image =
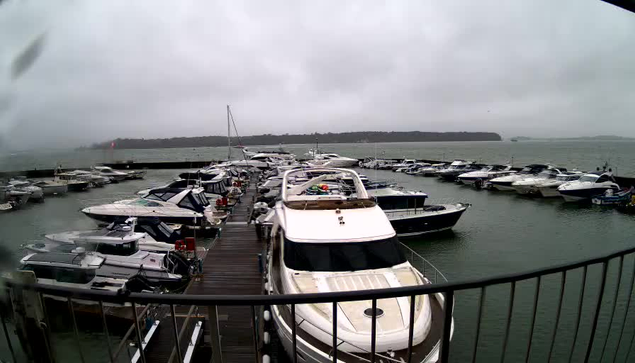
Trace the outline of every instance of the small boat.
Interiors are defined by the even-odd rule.
[[[143,179],[147,173],[147,170],[129,170],[127,171],[126,172],[127,176],[126,179],[132,180],[136,180]]]
[[[45,196],[58,195],[65,195],[68,191],[68,183],[64,181],[60,180],[50,180],[46,181],[38,181],[32,184],[41,188]]]
[[[538,174],[544,170],[549,168],[549,165],[537,164],[531,164],[526,166],[517,173],[505,176],[493,178],[486,185],[491,189],[502,191],[515,191],[515,190],[512,184],[515,182],[520,181],[526,178],[530,178]]]
[[[523,195],[540,195],[538,188],[541,184],[555,179],[559,175],[566,173],[568,171],[564,168],[557,168],[550,165],[548,168],[542,171],[533,177],[529,177],[513,182],[512,186],[518,194]]]
[[[416,164],[418,162],[414,159],[405,159],[398,163],[392,164],[392,171],[395,172],[402,172],[406,170],[408,168]]]
[[[18,190],[11,185],[0,185],[0,202],[4,202],[6,209],[8,203],[11,207],[11,209],[18,209],[27,203],[31,195],[31,193],[22,190]]]
[[[22,178],[18,179],[12,179],[7,183],[15,189],[13,190],[24,191],[30,193],[29,201],[36,202],[40,202],[44,201],[44,191],[39,187],[34,185],[29,181],[25,179]]]
[[[611,172],[595,172],[582,175],[578,180],[565,183],[558,187],[558,191],[566,202],[575,202],[590,201],[593,197],[603,195],[610,189],[614,194],[619,192],[621,189],[613,177]]]
[[[94,171],[78,170],[71,171],[75,176],[77,180],[84,181],[88,181],[90,187],[96,187],[94,188],[102,187],[107,184],[111,184],[111,178],[109,177],[101,176]]]
[[[348,167],[357,166],[360,160],[347,157],[345,157],[335,153],[325,153],[313,152],[313,160],[309,160],[308,164],[312,166],[325,167]]]
[[[94,166],[93,171],[100,176],[109,178],[114,182],[120,182],[126,179],[128,179],[129,175],[130,174],[126,173],[112,169],[111,167],[105,166]]]
[[[488,165],[478,170],[469,172],[461,174],[456,178],[465,185],[472,185],[480,187],[485,187],[486,182],[494,178],[510,175],[517,172],[513,170],[511,165]]]
[[[471,162],[462,160],[454,160],[448,167],[438,171],[436,176],[441,179],[447,181],[457,181],[458,176],[462,174],[480,169],[480,167]]]
[[[63,172],[55,174],[56,181],[66,182],[67,186],[67,190],[70,192],[78,192],[87,190],[91,185],[91,181],[87,179],[74,172]]]
[[[431,164],[427,163],[416,163],[415,165],[411,166],[402,172],[408,175],[417,175],[422,168],[426,168],[431,166]]]
[[[616,193],[611,189],[606,190],[604,194],[596,196],[591,198],[592,203],[598,205],[609,205],[614,206],[619,205],[626,204],[630,202],[633,194],[634,187],[629,187],[631,188],[619,191]]]
[[[398,237],[409,237],[452,229],[470,205],[465,203],[424,205],[428,195],[422,192],[404,191],[388,187],[381,189],[367,189],[369,195],[375,198],[380,208],[384,211],[396,232]]]
[[[418,171],[417,175],[427,177],[432,177],[436,176],[439,171],[442,170],[447,167],[447,163],[437,163],[435,164],[430,165],[432,166],[422,168]]]

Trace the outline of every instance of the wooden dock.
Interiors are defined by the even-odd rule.
[[[248,224],[249,210],[255,191],[254,182],[242,197],[242,203],[236,205],[231,215],[220,231],[220,235],[208,252],[204,260],[202,277],[193,280],[186,290],[185,294],[228,295],[261,294],[263,290],[262,283],[262,276],[259,265],[259,254],[263,253],[264,245],[257,239],[254,224]],[[239,363],[246,362],[252,363],[260,360],[254,339],[251,307],[226,307],[222,306],[217,308],[222,358],[223,362]],[[145,351],[146,359],[149,363],[168,362],[175,344],[174,332],[169,307],[161,308],[159,315],[161,322],[156,334],[152,338]],[[194,351],[192,362],[210,362],[212,357],[209,324],[207,320],[208,308],[201,305],[194,316],[190,318],[180,343],[183,357],[185,354],[196,322],[203,321],[203,333]],[[190,306],[177,306],[177,331],[182,328]],[[179,362],[175,356],[174,362]]]

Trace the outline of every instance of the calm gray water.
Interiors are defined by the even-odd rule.
[[[632,231],[635,216],[623,215],[612,209],[593,206],[568,205],[559,200],[531,199],[501,192],[480,191],[431,178],[416,177],[385,171],[363,170],[370,178],[394,180],[408,189],[426,191],[433,201],[459,201],[471,203],[471,207],[451,233],[428,236],[405,242],[433,263],[452,281],[519,272],[598,255],[634,245]],[[4,248],[0,258],[6,267],[20,256],[20,244],[40,239],[42,234],[64,230],[94,227],[94,223],[78,211],[83,207],[130,197],[138,190],[166,182],[178,174],[178,170],[150,170],[145,180],[127,182],[55,198],[48,198],[43,204],[32,204],[21,210],[0,215],[0,247]],[[386,157],[402,157],[439,158],[445,149],[446,159],[457,157],[504,162],[514,153],[515,164],[550,161],[589,169],[610,156],[612,163],[621,162],[619,171],[628,168],[626,161],[635,144],[629,143],[593,143],[591,147],[582,143],[520,143],[417,144],[386,144],[376,147],[386,151]],[[509,294],[509,286],[488,288],[477,361],[499,361]],[[554,305],[559,293],[559,276],[543,278],[530,361],[546,361],[555,317]],[[457,292],[456,309],[456,329],[452,349],[452,361],[459,362],[472,359],[479,291]],[[531,316],[535,281],[518,283],[515,311],[506,362],[525,361]],[[572,342],[580,283],[580,271],[569,274],[554,361],[567,361]],[[589,270],[581,331],[573,361],[580,361],[583,356],[598,287],[599,267]],[[612,361],[625,311],[624,301],[631,281],[633,258],[627,258],[624,265],[624,276],[614,324],[607,348],[609,355],[604,358]],[[140,160],[180,160],[197,156],[182,149],[157,150],[140,150],[129,153]],[[105,352],[105,342],[97,330],[84,329],[81,344],[95,352]],[[348,155],[362,157],[374,149],[374,145],[328,145],[329,149]],[[626,350],[634,333],[633,318],[630,314],[627,321],[618,361],[624,361]],[[598,340],[606,337],[609,311],[602,311]],[[70,330],[58,337],[59,342],[70,347],[63,352],[73,355],[75,350],[66,338],[71,337]],[[611,301],[616,286],[614,278],[610,278],[604,302]],[[214,148],[201,159],[220,158],[224,150]],[[90,354],[88,361],[105,361],[106,354]],[[592,356],[592,361],[599,361],[601,341]],[[8,358],[8,353],[0,341],[0,359]],[[290,151],[299,152],[305,150],[306,146],[286,146]],[[618,264],[611,264],[608,276],[615,277]],[[84,165],[89,158],[77,159],[78,165]]]
[[[635,175],[635,164],[630,157],[635,154],[635,141],[554,141],[492,142],[439,142],[356,144],[321,144],[319,148],[352,157],[361,158],[369,156],[392,158],[414,158],[440,160],[449,160],[460,158],[489,163],[508,163],[513,160],[514,165],[519,166],[531,163],[551,163],[570,168],[577,168],[581,170],[592,170],[608,161],[619,174],[626,176]],[[76,167],[86,167],[99,163],[126,160],[133,160],[141,162],[160,161],[190,161],[227,159],[227,147],[210,147],[205,148],[152,149],[138,150],[48,150],[8,153],[0,153],[0,171],[39,169],[51,169],[60,164],[65,168]],[[285,149],[301,157],[314,145],[284,145]],[[251,150],[278,148],[274,146],[253,146]],[[240,150],[234,148],[233,155],[240,156]]]

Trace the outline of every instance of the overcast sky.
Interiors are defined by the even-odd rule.
[[[120,137],[163,137],[226,134],[225,104],[230,104],[241,135],[268,133],[300,133],[379,130],[384,131],[493,131],[505,136],[568,136],[610,134],[635,137],[635,14],[597,0],[440,1],[436,0],[386,1],[127,1],[52,1],[6,0],[0,4],[0,135],[10,147],[73,146]],[[12,79],[10,71],[14,58],[43,33],[45,37],[40,55],[24,73]]]

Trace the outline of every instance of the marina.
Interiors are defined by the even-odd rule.
[[[368,176],[361,180],[374,193],[386,190],[387,185],[398,185],[406,190],[424,190],[425,194],[416,191],[412,196],[422,196],[422,205],[452,205],[462,203],[469,206],[452,231],[412,236],[403,240],[406,245],[439,267],[450,280],[462,280],[536,268],[530,255],[549,247],[554,253],[549,256],[539,255],[543,265],[547,266],[603,253],[608,246],[579,245],[574,243],[551,245],[554,230],[530,228],[521,221],[529,215],[533,221],[557,219],[570,226],[590,218],[611,221],[612,229],[590,230],[581,226],[567,229],[568,241],[572,234],[606,236],[621,230],[614,223],[629,223],[630,217],[614,210],[585,204],[562,208],[568,204],[548,199],[539,199],[494,192],[442,181],[438,178],[428,178],[385,170],[358,170]],[[265,339],[270,342],[276,330],[264,323],[264,311],[268,310],[268,304],[261,302],[244,305],[227,306],[223,303],[212,309],[206,304],[177,304],[172,315],[169,305],[159,303],[147,311],[139,310],[140,323],[151,317],[157,328],[142,329],[148,340],[143,355],[148,362],[165,361],[166,357],[177,357],[175,336],[179,337],[182,357],[187,355],[194,361],[206,361],[220,352],[214,359],[235,362],[261,360],[266,356],[284,363],[288,355],[279,339],[273,340],[274,347],[264,343]],[[202,272],[194,276],[181,296],[219,298],[253,296],[266,296],[267,286],[263,279],[266,233],[259,232],[253,223],[248,224],[258,206],[254,203],[282,186],[280,182],[263,189],[266,179],[262,171],[257,171],[239,202],[229,209],[231,213],[222,224],[216,237],[200,240],[199,244],[210,249],[200,253]],[[79,201],[85,207],[128,197],[145,188],[159,186],[183,171],[165,169],[147,171],[146,180],[133,180],[83,192],[48,199],[45,203],[28,205],[23,209],[0,216],[9,220],[34,213],[46,213],[47,208],[59,208],[70,201]],[[497,292],[490,292],[484,301],[467,292],[454,299],[457,329],[452,339],[452,346],[469,345],[472,338],[469,333],[477,322],[468,312],[476,307],[504,305]],[[134,322],[134,314],[118,312],[107,307],[108,320],[130,328],[121,337],[134,343],[136,330],[122,322]],[[482,318],[484,341],[500,337],[500,332],[485,327],[501,318],[486,314]],[[613,250],[629,247],[628,240],[612,237]],[[21,229],[10,231],[14,240],[32,240],[35,234],[28,238]],[[557,294],[558,285],[545,278],[541,287]],[[471,355],[453,348],[452,359],[458,361]],[[479,349],[479,356],[495,357],[497,353],[484,346]],[[523,307],[531,304],[531,298],[517,302],[520,310],[513,314],[522,314]],[[504,257],[494,264],[489,263],[491,250]],[[514,343],[510,342],[510,356],[523,353]],[[564,314],[574,314],[575,304],[562,309]],[[425,261],[422,268],[443,275]],[[626,314],[626,306],[619,305],[617,314]],[[210,316],[218,322],[217,332],[210,323]],[[76,220],[87,226],[91,222],[84,217]],[[519,239],[519,229],[530,235]],[[537,330],[547,322],[536,321]],[[492,228],[497,228],[497,234],[487,233]],[[415,216],[419,202],[413,202]],[[54,232],[49,225],[44,232]],[[135,348],[127,347],[132,356]],[[113,331],[126,330],[112,326]],[[89,336],[82,336],[84,345]],[[342,186],[351,184],[348,178]],[[625,265],[631,265],[630,259],[626,259]],[[632,333],[627,327],[624,334]],[[385,207],[390,220],[389,207]]]

